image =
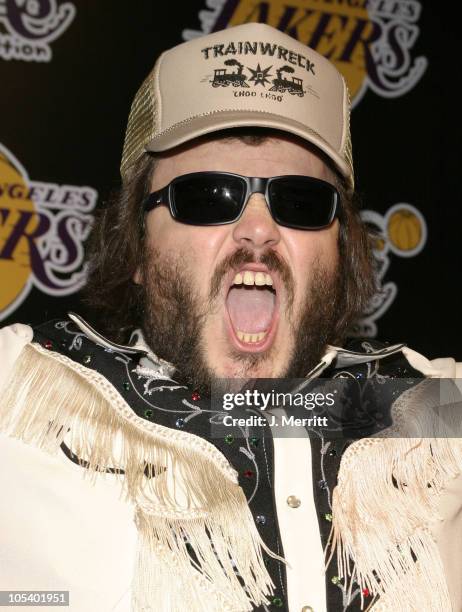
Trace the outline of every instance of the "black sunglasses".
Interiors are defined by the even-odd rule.
[[[313,230],[328,227],[338,213],[340,198],[339,191],[331,184],[318,178],[296,175],[291,175],[263,178],[243,176],[231,173],[210,171],[186,174],[176,178],[163,188],[150,194],[144,203],[144,210],[148,212],[160,205],[168,205],[173,218],[185,224],[201,226],[229,224],[239,220],[250,196],[254,193],[263,193],[274,221],[282,226],[297,229]]]

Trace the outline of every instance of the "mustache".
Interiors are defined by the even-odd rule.
[[[248,249],[241,247],[230,255],[224,258],[216,268],[212,276],[209,298],[211,302],[218,296],[224,276],[231,270],[238,270],[243,264],[250,263],[259,263],[265,265],[269,271],[273,271],[278,273],[287,292],[288,304],[289,309],[292,306],[294,298],[294,282],[293,275],[290,268],[280,255],[270,248],[259,257],[256,257],[254,253]]]

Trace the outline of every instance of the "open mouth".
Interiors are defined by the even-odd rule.
[[[226,305],[229,321],[229,330],[232,340],[241,350],[250,351],[262,351],[267,349],[272,342],[276,331],[278,315],[278,306],[277,293],[275,287],[275,278],[267,271],[246,269],[238,272],[232,279],[226,299]]]

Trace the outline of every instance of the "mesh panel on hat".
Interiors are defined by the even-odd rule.
[[[342,155],[349,166],[351,171],[350,177],[351,186],[354,187],[354,174],[353,163],[352,144],[350,127],[351,105],[351,101],[349,89],[343,76],[342,77],[343,81],[347,98],[347,106],[345,132],[345,140],[343,148],[340,154]]]
[[[144,81],[137,93],[132,104],[129,116],[125,138],[120,169],[122,177],[125,181],[129,170],[129,167],[139,159],[144,152],[146,144],[154,137],[156,131],[157,113],[156,105],[153,93],[154,83],[154,76],[155,70],[153,70]]]

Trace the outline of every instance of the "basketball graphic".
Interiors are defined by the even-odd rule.
[[[387,234],[391,249],[401,256],[409,256],[414,255],[422,249],[426,239],[426,224],[420,212],[412,206],[407,204],[397,204],[388,211],[386,222],[386,226]]]
[[[28,226],[35,225],[39,222],[34,204],[27,196],[28,189],[24,175],[5,154],[0,153],[0,206],[2,210],[2,223],[0,227],[0,277],[2,281],[0,285],[0,313],[20,298],[22,293],[28,291],[31,272],[30,250],[28,240],[24,237],[20,238],[13,249],[9,248],[12,237],[24,213],[33,213],[28,220]],[[27,227],[26,230],[33,231],[34,227]]]

